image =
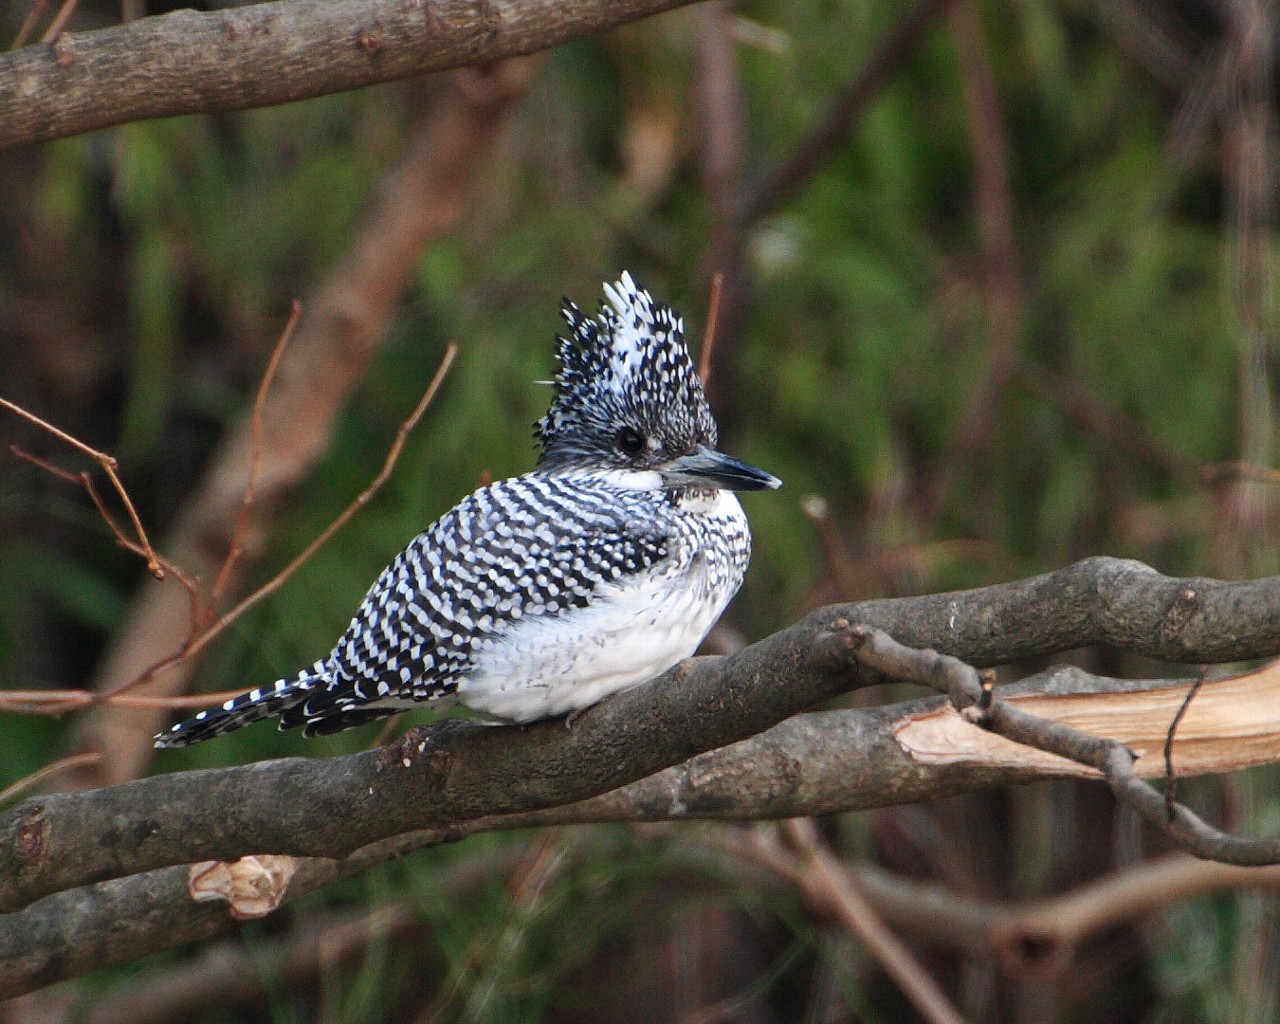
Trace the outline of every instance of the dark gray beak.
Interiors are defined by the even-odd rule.
[[[700,446],[692,452],[656,467],[666,484],[673,487],[686,486],[744,491],[750,490],[775,489],[781,486],[782,481],[766,472],[704,446]]]

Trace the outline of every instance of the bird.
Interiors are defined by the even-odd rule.
[[[413,539],[377,578],[333,650],[310,667],[180,722],[155,737],[156,748],[184,747],[277,715],[282,730],[301,726],[306,736],[326,735],[428,704],[439,708],[461,705],[492,721],[521,724],[580,712],[613,693],[644,683],[694,653],[741,585],[752,550],[747,520],[735,492],[778,488],[779,478],[717,451],[717,427],[687,348],[681,315],[651,297],[626,271],[606,285],[597,317],[588,316],[566,297],[560,307],[568,331],[557,337],[557,366],[549,412],[533,426],[540,453],[531,472],[480,487]]]

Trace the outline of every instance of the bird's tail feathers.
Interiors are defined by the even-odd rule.
[[[324,662],[322,661],[294,676],[279,680],[271,687],[253,690],[229,700],[219,707],[203,711],[191,718],[180,722],[155,736],[154,746],[159,749],[187,746],[219,736],[264,719],[272,717],[305,700],[317,687],[327,684]]]

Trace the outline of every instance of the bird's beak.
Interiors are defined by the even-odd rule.
[[[748,490],[775,489],[781,486],[781,480],[762,470],[744,463],[704,446],[698,446],[695,450],[657,467],[666,485],[704,487],[744,491]]]

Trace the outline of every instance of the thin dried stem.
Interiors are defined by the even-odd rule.
[[[192,604],[192,634],[179,650],[157,661],[126,685],[106,693],[77,690],[43,691],[10,691],[0,695],[0,710],[16,713],[57,715],[99,704],[159,709],[211,706],[235,694],[201,695],[192,697],[126,696],[128,692],[169,668],[194,657],[252,606],[276,591],[378,492],[392,472],[407,439],[435,397],[457,354],[457,346],[450,343],[433,377],[413,411],[400,426],[379,473],[361,494],[278,574],[211,624],[207,620],[241,547],[246,518],[253,501],[260,440],[260,409],[282,354],[301,310],[296,301],[260,384],[253,412],[253,464],[231,547],[205,611],[201,609],[199,589],[186,572],[152,552],[150,556],[188,590]],[[88,473],[74,474],[12,445],[10,452],[63,480],[81,484],[122,547],[145,556],[144,549],[125,535],[104,505]],[[0,397],[6,406],[47,428],[74,447],[96,457],[102,454]]]
[[[232,572],[240,558],[255,496],[261,461],[262,445],[262,414],[267,394],[274,379],[282,356],[301,314],[301,303],[295,299],[291,303],[289,316],[276,344],[259,384],[251,415],[251,454],[250,469],[229,548],[209,596],[208,609],[210,613],[216,608],[229,582]]]
[[[46,6],[48,6],[49,0],[35,0],[9,48],[12,50],[18,49],[25,45],[27,41],[33,33],[36,25]]]
[[[919,0],[835,96],[824,116],[780,165],[769,170],[762,179],[738,198],[739,214],[744,223],[757,221],[775,210],[807,183],[846,139],[868,105],[878,96],[885,85],[915,51],[924,33],[955,0]]]
[[[160,710],[177,710],[214,706],[240,694],[240,690],[184,696],[172,696],[122,693],[102,694],[95,691],[77,690],[11,690],[0,692],[0,711],[8,713],[55,716],[97,705],[109,705]]]
[[[1177,785],[1173,762],[1173,751],[1176,733],[1192,702],[1206,681],[1208,672],[1207,666],[1202,666],[1196,678],[1188,689],[1184,699],[1170,724],[1164,745],[1166,814],[1169,821],[1173,822],[1176,816],[1176,789]]]
[[[702,343],[699,354],[698,375],[703,387],[707,386],[710,377],[712,356],[714,345],[722,289],[725,275],[719,270],[712,274],[710,281],[708,303]]]
[[[933,1024],[964,1024],[964,1018],[908,948],[884,923],[849,872],[819,836],[812,818],[790,819],[785,825],[787,835],[799,850],[803,863],[797,880],[809,899],[836,918],[844,929],[860,942],[906,995],[924,1020]]]
[[[382,467],[371,483],[318,535],[275,576],[222,615],[202,632],[187,643],[176,654],[160,660],[136,679],[114,691],[112,695],[124,693],[149,680],[169,666],[194,657],[243,614],[276,591],[361,509],[367,504],[387,480],[393,470],[409,434],[417,424],[435,397],[457,354],[457,346],[451,342],[443,356],[435,374],[414,410],[399,428]]]
[[[29,463],[63,481],[82,487],[101,518],[113,535],[118,545],[126,550],[143,558],[147,558],[147,551],[136,541],[128,537],[112,515],[101,496],[88,471],[72,472],[27,451],[16,444],[9,444],[9,451],[12,456]],[[165,574],[174,576],[188,592],[190,602],[193,632],[198,626],[200,602],[199,589],[189,575],[175,563],[153,551],[153,555]]]
[[[1200,472],[1201,478],[1208,482],[1215,482],[1220,480],[1247,479],[1253,481],[1274,484],[1280,483],[1280,471],[1239,461],[1228,461],[1202,465]]]
[[[960,413],[949,452],[929,484],[923,504],[928,519],[936,516],[959,476],[978,461],[989,458],[995,442],[999,397],[1017,367],[1017,345],[1024,304],[1018,266],[1009,165],[1009,150],[989,48],[973,0],[957,0],[947,8],[947,20],[958,59],[973,168],[973,199],[976,215],[987,340],[983,370],[975,380],[966,382],[964,407]],[[980,469],[976,477],[980,505],[989,500],[982,489],[990,486],[991,474]]]
[[[102,754],[95,752],[87,752],[73,755],[57,760],[14,782],[0,791],[0,804],[30,790],[45,780],[62,772],[95,765],[102,759]]]
[[[64,2],[41,38],[41,43],[48,43],[56,40],[62,33],[67,23],[78,5],[79,0],[64,0]]]
[[[0,405],[8,409],[98,462],[111,481],[125,508],[136,533],[149,570],[156,579],[165,579],[165,573],[144,529],[134,505],[116,471],[117,460],[107,453],[97,450],[24,408],[0,396]]]
[[[495,936],[483,934],[473,940],[453,961],[450,977],[436,998],[417,1017],[418,1021],[433,1022],[454,1014],[448,1012],[454,1008],[464,1010],[463,1018],[477,1020],[493,1018],[498,993],[492,984],[467,986],[468,976],[474,974],[482,964],[508,961],[518,956],[526,939],[527,922],[540,903],[548,887],[564,869],[569,859],[562,839],[553,832],[544,835],[526,848],[511,868],[506,887],[509,904],[506,927]]]

